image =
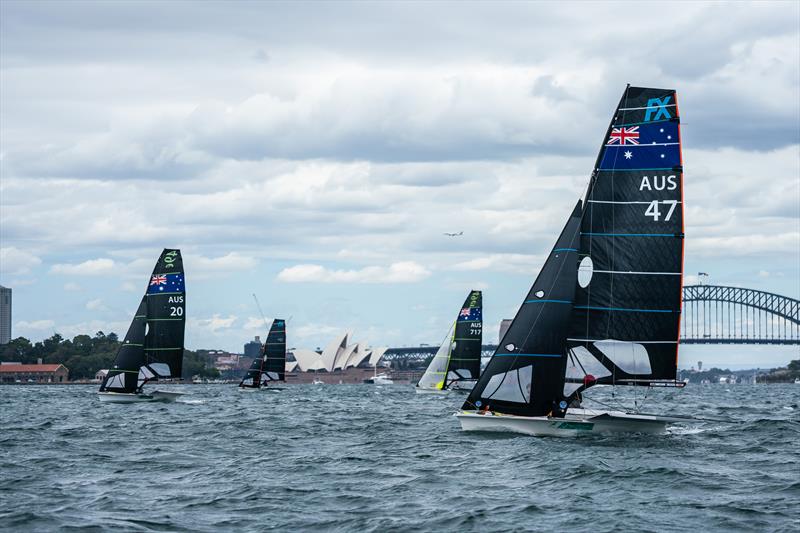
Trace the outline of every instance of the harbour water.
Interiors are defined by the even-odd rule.
[[[799,531],[800,523],[800,385],[763,386],[690,385],[683,390],[653,391],[643,411],[679,413],[721,420],[673,428],[664,436],[600,436],[566,439],[461,432],[452,415],[464,396],[435,397],[415,395],[410,385],[291,386],[280,392],[241,393],[232,385],[184,386],[186,400],[173,404],[100,404],[93,386],[0,386],[0,529],[11,531],[106,531],[257,531],[271,529],[298,531],[682,531],[701,528],[705,531]],[[624,391],[598,388],[592,396],[606,403],[616,403]]]

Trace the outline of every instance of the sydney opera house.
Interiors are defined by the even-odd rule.
[[[331,382],[354,383],[360,383],[364,377],[370,376],[384,354],[388,348],[369,348],[365,345],[360,343],[350,343],[351,332],[345,332],[332,340],[320,353],[316,351],[303,349],[295,349],[291,352],[295,360],[286,364],[287,381],[306,381],[316,376],[324,381],[326,380],[325,373]]]

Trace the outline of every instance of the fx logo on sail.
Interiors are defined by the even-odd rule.
[[[657,120],[663,117],[665,119],[670,119],[671,116],[667,108],[670,104],[671,96],[667,96],[663,98],[650,98],[647,103],[647,107],[644,120],[646,122]],[[655,116],[653,117],[654,112]]]

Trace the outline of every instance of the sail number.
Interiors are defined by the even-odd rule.
[[[659,203],[669,207],[668,211],[667,211],[663,220],[668,221],[670,220],[678,202],[677,200],[667,200],[661,201],[655,200],[650,202],[645,213],[646,216],[652,217],[654,221],[659,221],[663,213],[659,208]]]
[[[170,316],[177,317],[183,316],[184,311],[183,307],[170,307]]]
[[[470,335],[477,335],[481,334],[482,328],[482,324],[478,322],[479,323],[471,323],[470,326]]]
[[[173,263],[177,260],[178,252],[173,250],[165,254],[164,257],[165,268],[174,268],[175,265]]]

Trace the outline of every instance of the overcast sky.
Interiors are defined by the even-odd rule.
[[[493,3],[17,2],[2,0],[0,12],[0,284],[14,288],[13,334],[39,340],[57,331],[67,336],[104,330],[124,334],[161,248],[178,247],[183,250],[188,290],[187,347],[240,350],[246,339],[265,332],[251,295],[256,292],[267,316],[290,318],[289,345],[315,349],[343,329],[353,330],[355,340],[390,346],[440,342],[469,289],[484,289],[485,341],[496,341],[498,320],[513,315],[586,183],[608,121],[626,84],[677,89],[681,109],[685,172],[687,284],[695,282],[698,271],[711,273],[710,283],[756,288],[800,298],[800,6],[797,2],[717,3]],[[799,347],[700,351],[694,346],[682,364],[781,364],[798,355]]]

